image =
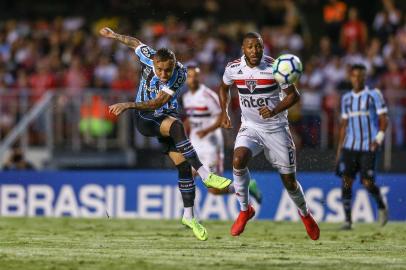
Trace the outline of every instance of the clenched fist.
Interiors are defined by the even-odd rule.
[[[258,109],[259,113],[262,117],[264,119],[270,118],[274,116],[275,116],[275,112],[271,109],[266,106],[262,107]]]
[[[223,128],[227,129],[231,129],[232,127],[231,121],[230,118],[227,113],[223,113],[222,117],[221,126]]]
[[[99,32],[100,35],[107,38],[112,38],[114,36],[115,32],[109,28],[107,27],[103,27],[105,28],[102,28]]]

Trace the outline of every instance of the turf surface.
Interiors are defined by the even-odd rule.
[[[356,224],[353,231],[338,231],[339,224],[321,224],[321,239],[315,242],[307,238],[302,223],[258,221],[250,222],[243,236],[234,238],[229,235],[231,222],[208,221],[204,223],[209,231],[209,240],[205,242],[198,241],[193,236],[191,231],[181,226],[179,221],[94,219],[44,218],[0,218],[0,269],[149,269],[153,270],[170,269],[204,269],[217,270],[230,269],[234,270],[247,269],[369,269],[406,269],[406,223],[390,223],[382,229],[375,224]]]

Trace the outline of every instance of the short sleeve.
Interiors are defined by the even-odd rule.
[[[223,75],[223,80],[224,84],[228,85],[232,85],[234,83],[234,79],[233,81],[231,74],[231,70],[230,69],[226,67],[225,70],[224,74]]]
[[[149,66],[153,66],[153,61],[152,59],[154,54],[156,53],[155,50],[148,46],[144,44],[140,44],[135,50],[135,53],[139,58],[142,63]]]
[[[345,98],[346,96],[344,95],[341,99],[341,118],[344,119],[348,119],[349,117],[348,113],[346,109],[346,105]]]
[[[380,90],[376,89],[371,92],[373,93],[372,95],[373,101],[375,105],[376,109],[378,115],[383,114],[388,112],[388,110],[384,99],[382,94]]]
[[[161,90],[172,96],[175,96],[180,90],[184,84],[186,80],[187,74],[187,69],[182,66],[183,67],[179,67],[175,72],[176,72],[176,76],[173,77]]]

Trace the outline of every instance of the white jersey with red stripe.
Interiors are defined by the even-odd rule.
[[[274,59],[264,54],[259,65],[252,68],[248,66],[244,56],[230,63],[226,66],[222,81],[227,85],[235,84],[238,90],[242,117],[241,116],[242,125],[251,127],[257,129],[272,131],[288,126],[287,111],[281,113],[271,118],[263,119],[259,113],[258,109],[263,106],[267,106],[272,109],[277,106],[286,95],[281,89],[286,89],[290,85],[280,84],[274,79],[272,72],[272,64]]]
[[[190,137],[192,141],[197,141],[202,140],[196,134],[199,130],[205,129],[214,124],[216,120],[218,115],[221,113],[221,109],[218,96],[215,92],[204,85],[200,84],[198,89],[193,93],[190,91],[187,92],[182,96],[184,109],[190,123],[191,130]],[[217,129],[212,134],[208,134],[203,140],[210,140],[211,135],[217,136],[221,136],[221,130]]]

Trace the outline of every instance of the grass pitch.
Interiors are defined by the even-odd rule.
[[[338,231],[339,224],[321,224],[321,237],[319,241],[311,241],[306,235],[302,223],[258,221],[250,222],[242,236],[235,238],[228,234],[232,222],[208,221],[204,223],[209,232],[209,240],[205,242],[197,241],[190,230],[186,229],[177,221],[95,219],[45,218],[0,218],[0,269],[149,269],[153,270],[182,269],[238,270],[245,269],[341,269],[406,269],[406,223],[389,223],[385,228],[380,228],[375,224],[356,224],[353,231]]]

